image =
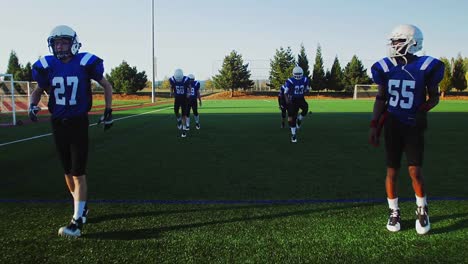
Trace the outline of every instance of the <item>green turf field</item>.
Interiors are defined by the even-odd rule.
[[[106,133],[100,127],[90,127],[90,149],[88,180],[91,213],[82,238],[73,240],[57,237],[57,229],[68,222],[72,214],[72,205],[50,136],[8,145],[2,144],[51,132],[48,122],[0,129],[0,161],[1,165],[0,198],[0,263],[68,263],[72,260],[87,263],[346,263],[467,263],[466,247],[468,236],[468,187],[466,152],[468,125],[468,101],[443,101],[429,114],[424,171],[429,202],[432,227],[430,234],[421,237],[414,230],[414,194],[406,171],[401,171],[399,187],[402,215],[402,231],[390,234],[385,228],[387,213],[384,184],[385,168],[383,148],[373,148],[367,142],[368,128],[372,106],[371,100],[309,100],[311,112],[298,133],[298,144],[290,143],[288,129],[281,129],[276,97],[269,100],[247,100],[205,101],[200,111],[202,130],[191,129],[187,138],[180,138],[170,104],[114,112],[115,126]],[[99,116],[90,116],[94,123]]]

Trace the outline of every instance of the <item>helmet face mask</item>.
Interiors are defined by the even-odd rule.
[[[393,30],[389,38],[389,57],[403,57],[409,54],[413,54],[421,50],[422,50],[423,39],[423,35],[420,29],[413,25],[399,25]]]
[[[71,28],[67,26],[63,25],[59,25],[52,30],[47,40],[49,49],[52,54],[60,60],[69,58],[77,54],[82,45],[79,41],[78,37],[75,31]],[[57,45],[66,48],[62,50],[57,50]]]
[[[293,75],[295,79],[299,80],[303,78],[303,69],[301,67],[297,66],[295,67],[294,67],[293,71]]]

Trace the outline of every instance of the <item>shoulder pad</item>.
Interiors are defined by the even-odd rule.
[[[103,61],[100,58],[93,54],[89,53],[79,53],[78,56],[81,56],[80,63],[81,66],[84,66],[91,65],[99,61]]]

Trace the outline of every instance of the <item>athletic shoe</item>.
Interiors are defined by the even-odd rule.
[[[198,131],[200,128],[200,124],[198,123],[197,122],[195,126]]]
[[[87,204],[86,202],[86,204],[83,211],[82,218],[81,216],[83,224],[86,224],[88,215],[89,214],[89,210]]]
[[[415,225],[417,233],[422,235],[428,233],[430,229],[430,223],[428,213],[428,207],[426,206],[422,207],[417,207],[416,212],[417,217]]]
[[[291,137],[291,141],[292,143],[296,143],[297,141],[296,133],[295,135],[294,133]]]
[[[302,122],[302,120],[298,119],[296,121],[296,125],[297,129],[300,129]]]
[[[81,236],[81,231],[83,227],[83,221],[81,217],[80,218],[76,220],[73,217],[70,223],[66,226],[60,228],[58,232],[58,235],[61,236],[70,237],[74,237],[76,238]]]
[[[184,129],[182,130],[188,131],[191,129],[187,126],[186,126],[182,128]]]
[[[388,221],[386,226],[389,231],[394,232],[400,231],[401,226],[400,223],[401,222],[400,215],[400,210],[398,209],[389,209],[390,213],[389,214]]]
[[[183,131],[181,135],[182,138],[185,138],[187,136],[185,131]]]

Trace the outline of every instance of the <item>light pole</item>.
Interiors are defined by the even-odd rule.
[[[152,0],[152,40],[152,92],[151,90],[152,103],[156,102],[155,101],[155,60],[154,41],[154,0]]]

